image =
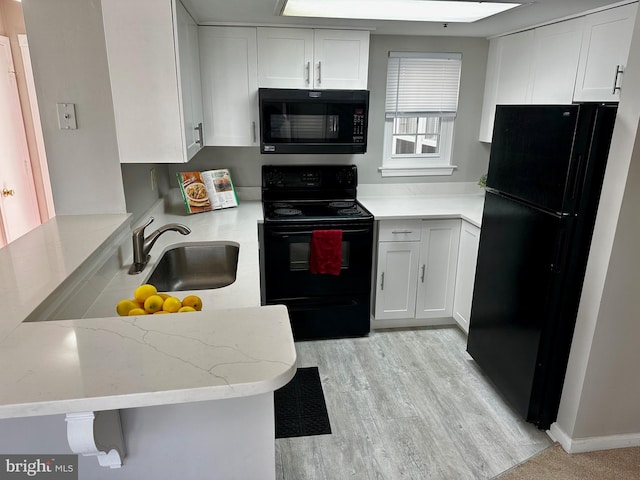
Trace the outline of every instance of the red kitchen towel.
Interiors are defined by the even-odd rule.
[[[312,274],[326,274],[339,275],[342,262],[342,230],[314,230],[312,233],[310,257],[310,270]]]

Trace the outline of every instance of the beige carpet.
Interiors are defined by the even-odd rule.
[[[501,480],[640,480],[640,447],[636,447],[575,454],[567,454],[559,444],[555,444],[539,454],[503,473],[494,478]]]

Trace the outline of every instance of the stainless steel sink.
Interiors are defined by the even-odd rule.
[[[172,245],[165,250],[148,277],[144,283],[154,284],[159,291],[176,291],[214,289],[227,286],[235,282],[239,250],[239,244],[234,242],[216,241],[209,242],[188,242]]]

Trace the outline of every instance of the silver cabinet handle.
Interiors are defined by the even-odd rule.
[[[321,84],[321,62],[318,62],[318,84]]]
[[[616,94],[616,92],[621,90],[621,86],[618,85],[618,79],[620,75],[624,72],[624,69],[622,65],[617,65],[616,68],[613,85],[612,94]]]
[[[252,121],[252,129],[253,139],[253,143],[255,143],[257,142],[256,129],[256,122],[254,121]]]
[[[198,132],[198,137],[195,141],[195,143],[201,145],[199,146],[203,146],[203,125],[201,121],[194,129],[195,130]]]
[[[306,83],[309,84],[310,82],[310,62],[307,62],[306,65]]]
[[[384,272],[382,272],[381,277],[381,283],[380,285],[382,291],[384,288]]]
[[[409,234],[413,232],[410,230],[395,230],[391,232],[393,233],[391,234]]]
[[[421,268],[421,283],[424,283],[425,276],[426,264],[423,264]]]

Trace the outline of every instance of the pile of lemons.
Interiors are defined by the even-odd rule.
[[[151,314],[161,314],[191,312],[200,311],[202,308],[202,301],[197,295],[189,295],[180,300],[179,298],[163,293],[159,293],[154,285],[148,284],[143,284],[135,289],[133,299],[125,299],[118,302],[116,309],[119,316],[131,316]]]

